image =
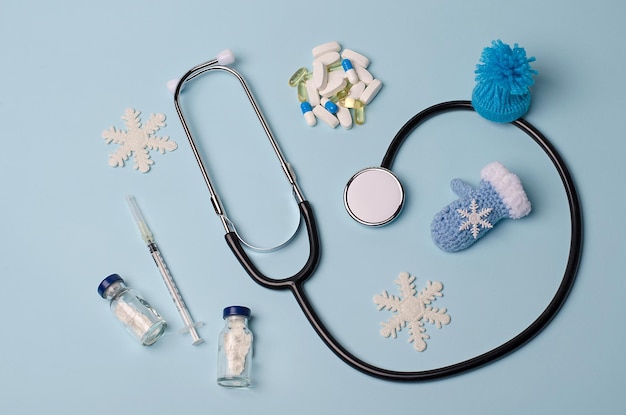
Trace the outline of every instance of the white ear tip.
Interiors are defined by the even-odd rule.
[[[229,49],[225,49],[217,54],[216,59],[220,65],[228,65],[232,64],[235,60],[234,56],[231,50]]]
[[[166,85],[169,91],[173,94],[175,93],[177,87],[180,80],[181,79],[176,78],[169,81],[168,81]]]

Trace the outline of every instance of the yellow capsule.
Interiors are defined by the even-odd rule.
[[[350,89],[344,88],[328,98],[335,103],[337,103],[348,95]]]
[[[297,85],[297,91],[299,103],[300,102],[308,101],[308,94],[306,84],[305,82],[299,82]]]
[[[307,78],[308,73],[308,69],[305,67],[301,67],[292,75],[288,82],[290,87],[294,87],[298,85],[299,83],[304,82]]]
[[[328,71],[333,71],[341,69],[343,70],[342,63],[341,65],[341,60],[340,60],[336,62],[326,67]]]
[[[350,90],[349,86],[345,86],[347,87],[341,90],[336,93],[337,99],[338,100],[340,100],[344,98],[349,94],[349,90]]]
[[[365,113],[364,115],[365,107],[363,106],[354,109],[355,123],[359,125],[360,125],[364,124],[365,120]]]
[[[347,108],[359,109],[364,107],[364,104],[360,101],[356,99],[348,97],[339,100],[338,104],[344,107]]]

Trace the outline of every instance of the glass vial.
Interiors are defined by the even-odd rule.
[[[124,326],[129,333],[140,343],[145,346],[149,346],[155,343],[164,333],[167,327],[167,323],[155,309],[147,302],[134,290],[126,286],[124,280],[117,274],[112,274],[105,278],[98,287],[98,292],[102,298],[109,300],[111,311]]]
[[[251,309],[241,306],[231,306],[225,308],[223,312],[223,317],[225,321],[225,325],[219,335],[218,346],[217,379],[217,383],[221,386],[235,388],[245,388],[251,386],[251,363],[253,351],[253,335],[248,326],[248,321],[251,315]]]

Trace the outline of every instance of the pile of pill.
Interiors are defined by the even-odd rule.
[[[354,122],[360,125],[365,122],[365,108],[379,92],[382,86],[381,81],[374,78],[367,68],[370,62],[368,58],[350,49],[343,49],[337,41],[333,41],[316,46],[312,50],[313,59],[312,71],[305,67],[300,68],[289,78],[289,86],[297,88],[297,93],[303,115],[308,125],[313,127],[317,122],[318,118],[333,128],[340,124],[344,129],[350,129]]]

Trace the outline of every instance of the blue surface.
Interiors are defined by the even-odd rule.
[[[386,413],[575,414],[624,412],[625,335],[620,318],[625,314],[621,209],[626,203],[621,183],[625,177],[623,120],[626,85],[623,81],[626,3],[617,1],[573,2],[531,0],[510,5],[501,1],[381,3],[377,1],[261,2],[161,1],[56,2],[4,0],[0,5],[0,108],[2,200],[0,211],[3,331],[0,352],[0,414],[78,413],[276,413]],[[165,84],[228,46],[237,55],[236,68],[247,78],[318,217],[324,257],[306,289],[329,328],[357,355],[374,363],[401,370],[429,369],[477,355],[511,338],[538,316],[553,296],[565,266],[570,238],[566,197],[554,168],[536,145],[512,127],[491,124],[472,113],[445,114],[425,124],[406,143],[393,166],[407,190],[407,203],[400,219],[381,229],[366,228],[349,219],[341,200],[343,185],[358,169],[379,164],[392,135],[416,112],[440,101],[470,98],[481,49],[497,38],[525,47],[539,73],[527,119],[541,129],[563,156],[576,181],[584,209],[585,247],[578,278],[566,305],[545,331],[517,352],[486,367],[450,379],[416,384],[397,384],[368,377],[346,366],[323,345],[306,321],[289,293],[268,291],[252,283],[230,253]],[[183,102],[230,216],[254,244],[269,246],[287,237],[299,221],[288,186],[235,79],[210,74],[185,91]],[[304,124],[295,94],[286,81],[299,66],[311,66],[310,48],[333,39],[370,57],[372,73],[383,81],[383,89],[367,109],[367,123],[348,131]],[[497,159],[521,177],[534,209],[529,217],[504,222],[466,252],[445,255],[432,244],[428,228],[434,214],[456,198],[447,185],[455,176],[477,185],[481,167]],[[406,329],[395,340],[380,337],[379,327],[392,313],[377,310],[371,298],[384,290],[399,295],[393,281],[402,270],[415,275],[418,290],[429,280],[442,281],[445,295],[432,305],[447,308],[453,321],[439,330],[427,324],[428,349],[418,354],[407,341]],[[255,334],[254,388],[246,391],[223,390],[215,383],[216,339],[224,306],[241,303],[252,308],[251,328]],[[120,117],[129,106],[141,111],[144,122],[152,112],[167,114],[167,126],[158,132],[179,143],[176,151],[162,155],[152,151],[153,166],[149,173],[107,166],[108,156],[118,146],[105,144],[100,134],[111,126],[125,128]],[[116,272],[148,299],[174,328],[152,348],[139,347],[117,326],[96,289],[100,280]],[[180,319],[134,224],[123,196],[134,193],[195,319],[206,322],[200,332],[207,342],[194,348],[188,335],[176,334]],[[300,268],[308,252],[301,236],[287,250],[258,260],[271,275],[286,275]]]

